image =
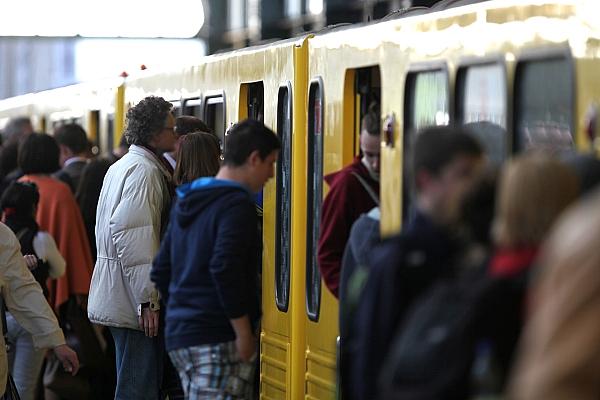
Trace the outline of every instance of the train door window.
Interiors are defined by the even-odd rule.
[[[573,107],[574,101],[572,67],[568,59],[564,58],[553,58],[541,60],[525,61],[518,64],[515,79],[515,141],[514,148],[518,152],[534,148],[551,150],[555,151],[572,148],[574,144],[573,133]]]
[[[114,133],[115,135],[114,127],[114,113],[113,115],[112,113],[107,115],[107,149],[106,149],[110,154],[114,149]]]
[[[182,115],[182,102],[178,100],[174,100],[176,101],[171,101],[169,102],[173,105],[172,112],[175,118]]]
[[[264,120],[264,87],[263,82],[256,82],[254,83],[244,84],[243,89],[246,93],[246,104],[247,110],[246,117],[250,119],[254,119],[263,122]]]
[[[354,117],[353,121],[354,143],[354,155],[360,154],[360,133],[362,128],[361,124],[364,117],[370,112],[377,114],[377,121],[381,120],[379,114],[380,105],[381,89],[380,70],[378,66],[363,68],[354,71]]]
[[[417,131],[423,127],[439,125],[448,125],[449,121],[449,91],[447,70],[438,70],[417,72],[409,74],[407,78],[405,96],[405,132]]]
[[[306,228],[307,232],[306,251],[306,296],[307,316],[313,321],[318,321],[320,308],[321,290],[321,277],[318,266],[317,255],[319,232],[319,225],[323,192],[323,116],[324,98],[322,81],[319,79],[311,82],[309,92],[307,165],[307,223]]]
[[[291,195],[292,173],[292,109],[291,84],[287,82],[287,86],[280,87],[278,95],[277,116],[277,133],[281,141],[281,150],[277,164],[277,184],[276,203],[278,212],[276,216],[276,230],[275,295],[276,305],[280,311],[286,312],[289,304],[290,278],[291,254]]]
[[[220,141],[223,148],[225,147],[225,102],[224,95],[206,96],[203,103],[203,121],[212,129],[214,134],[216,134]]]
[[[192,98],[184,100],[183,112],[183,116],[184,115],[194,116],[199,118],[203,118],[200,98]]]
[[[471,132],[476,135],[484,147],[488,156],[494,163],[499,164],[507,157],[507,138],[506,134],[507,116],[506,74],[503,65],[494,63],[464,67],[459,70],[457,78],[457,108],[458,120]]]

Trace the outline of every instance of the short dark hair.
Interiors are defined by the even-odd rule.
[[[127,126],[125,131],[125,135],[129,144],[142,145],[147,145],[156,135],[160,134],[164,127],[165,122],[172,109],[172,104],[160,97],[152,96],[148,96],[142,100],[136,105],[127,111]]]
[[[226,138],[226,146],[223,164],[235,167],[242,166],[246,161],[252,152],[258,151],[260,158],[263,160],[274,151],[279,150],[281,146],[280,140],[274,132],[259,121],[250,119],[246,119],[232,126]]]
[[[25,138],[19,147],[18,156],[18,165],[24,174],[49,174],[55,172],[60,168],[59,163],[59,158],[60,152],[58,144],[54,138],[44,133],[34,133]]]
[[[54,137],[58,143],[67,147],[75,154],[79,154],[87,151],[89,145],[88,142],[86,133],[82,126],[75,123],[71,123],[60,126],[54,131]]]
[[[367,113],[362,117],[361,124],[361,131],[365,131],[369,134],[373,136],[380,136],[380,115],[379,108],[377,103],[373,102],[370,105]]]
[[[417,133],[414,145],[412,151],[412,170],[413,178],[419,170],[425,170],[436,176],[458,156],[462,155],[478,157],[482,155],[483,151],[481,146],[474,137],[467,133],[462,128],[449,126],[438,126],[426,128]]]
[[[200,118],[193,116],[187,115],[176,117],[174,130],[176,135],[179,136],[185,135],[194,132],[201,132],[212,133],[212,131]]]
[[[15,181],[8,186],[0,198],[0,207],[3,211],[9,208],[13,208],[15,216],[22,217],[32,217],[33,212],[39,201],[39,192],[36,184],[32,182],[23,182]]]

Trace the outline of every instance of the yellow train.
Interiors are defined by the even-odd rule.
[[[0,101],[0,128],[11,116],[30,115],[39,130],[51,131],[54,125],[73,120],[87,127],[90,137],[104,153],[118,144],[123,128],[125,111],[142,98],[153,93],[173,102],[176,114],[199,115],[223,138],[229,125],[245,117],[260,118],[280,135],[283,145],[275,179],[264,189],[263,244],[263,317],[261,337],[261,399],[331,399],[336,397],[336,374],[337,300],[323,287],[316,262],[316,249],[321,201],[328,191],[322,177],[350,163],[357,151],[358,123],[372,100],[381,103],[381,177],[382,235],[398,233],[402,220],[403,179],[402,167],[408,140],[422,126],[438,124],[476,124],[491,159],[499,162],[528,147],[573,147],[589,151],[597,150],[597,109],[600,97],[600,6],[594,1],[495,0],[489,2],[446,0],[432,10],[420,8],[406,10],[374,23],[330,28],[320,32],[262,46],[206,57],[201,64],[163,73],[144,72],[132,77],[67,87]]]

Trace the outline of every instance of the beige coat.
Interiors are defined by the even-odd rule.
[[[103,325],[139,330],[137,311],[138,304],[150,302],[152,293],[156,290],[149,278],[153,260],[159,249],[163,218],[168,210],[171,199],[167,185],[170,181],[171,176],[159,159],[143,147],[132,145],[126,155],[110,167],[104,179],[97,210],[96,229],[97,259],[91,283],[88,305],[88,314],[90,321]]]
[[[36,348],[53,348],[66,343],[65,339],[55,316],[43,294],[41,288],[27,268],[20,250],[20,244],[11,230],[4,224],[0,222],[0,290],[7,306],[12,315],[25,330],[31,333]],[[3,336],[0,334],[0,393],[4,393],[8,368],[6,350]]]
[[[598,241],[600,237],[600,214],[598,210],[600,196],[599,192],[591,198],[567,214],[561,221],[544,247],[540,265],[540,278],[532,293],[532,308],[529,322],[524,332],[520,358],[513,374],[510,390],[510,398],[521,400],[559,400],[568,399],[585,400],[600,399],[600,249]]]

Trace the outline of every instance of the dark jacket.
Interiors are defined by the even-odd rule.
[[[458,251],[458,245],[443,228],[437,226],[426,216],[417,212],[401,234],[385,241],[371,252],[371,266],[368,279],[351,327],[356,335],[356,352],[353,356],[350,367],[350,398],[361,399],[374,399],[379,370],[389,349],[392,339],[397,327],[415,298],[425,291],[446,268],[451,266]]]
[[[367,212],[378,205],[354,174],[360,176],[377,196],[379,195],[379,183],[370,176],[368,171],[358,156],[354,162],[341,170],[325,177],[325,181],[329,184],[330,190],[323,203],[320,224],[320,235],[318,245],[318,264],[325,283],[331,292],[338,298],[338,291],[341,265],[345,247],[349,237],[352,224],[362,214]]]
[[[247,315],[254,324],[259,316],[258,279],[257,271],[259,240],[255,207],[251,194],[242,186],[232,181],[209,178],[201,178],[177,189],[177,202],[172,212],[170,223],[153,266],[151,276],[167,305],[166,314],[166,346],[168,351],[200,345],[227,342],[235,339],[235,334],[229,320]]]
[[[87,164],[87,161],[83,160],[77,160],[70,163],[54,174],[53,176],[67,184],[70,188],[73,194],[76,194],[79,184],[79,183],[83,170]]]

